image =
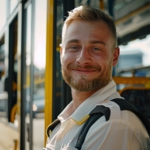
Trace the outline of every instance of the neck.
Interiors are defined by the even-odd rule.
[[[78,91],[74,89],[71,89],[72,93],[73,102],[74,110],[76,110],[86,99],[92,95],[97,91],[99,90],[96,90],[88,92],[84,92]]]

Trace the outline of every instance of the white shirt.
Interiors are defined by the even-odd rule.
[[[61,122],[61,124],[56,127],[53,131],[46,146],[48,148],[45,150],[77,150],[75,147],[79,133],[83,125],[87,119],[90,112],[94,109],[96,105],[104,105],[110,108],[111,112],[110,118],[107,122],[105,119],[105,116],[103,116],[94,123],[90,128],[87,134],[84,142],[82,146],[82,150],[148,150],[147,141],[148,135],[144,127],[140,121],[132,112],[128,111],[120,111],[119,106],[115,103],[109,100],[116,98],[121,98],[119,94],[116,90],[116,85],[113,80],[107,85],[98,91],[88,98],[73,112],[72,111],[73,106],[72,102],[66,107],[58,117]]]

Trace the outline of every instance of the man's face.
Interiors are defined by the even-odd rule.
[[[119,54],[119,50],[117,47],[114,51],[112,46],[114,42],[111,33],[107,25],[103,22],[96,22],[76,20],[72,22],[71,23],[67,29],[64,41],[62,44],[61,51],[60,51],[62,70],[62,74],[64,79],[73,89],[84,92],[95,91],[103,87],[111,80],[112,74],[112,68],[117,62]]]

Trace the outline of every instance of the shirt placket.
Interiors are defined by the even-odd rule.
[[[75,123],[72,119],[68,119],[70,120],[67,120],[62,123],[61,124],[59,131],[57,133],[56,138],[55,149],[58,150],[56,149],[60,150],[63,146],[64,148],[65,144],[69,144],[68,138],[69,137],[65,138],[67,136],[67,132],[71,130],[75,124]]]

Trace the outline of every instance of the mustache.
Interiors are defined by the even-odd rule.
[[[69,64],[67,68],[69,69],[73,69],[78,70],[76,69],[81,69],[94,70],[101,71],[101,67],[97,65],[86,65],[82,66],[78,64]]]

